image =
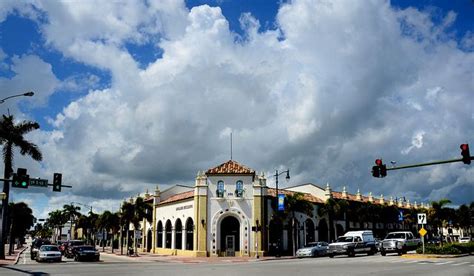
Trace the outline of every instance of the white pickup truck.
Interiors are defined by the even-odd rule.
[[[406,231],[399,232],[392,232],[388,233],[384,240],[381,243],[380,248],[380,252],[383,257],[386,253],[395,252],[399,255],[406,254],[407,251],[414,250],[418,247],[421,243],[420,239],[414,237],[413,233]]]

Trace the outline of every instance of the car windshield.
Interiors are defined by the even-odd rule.
[[[56,246],[43,246],[39,249],[42,251],[59,251],[58,247]]]
[[[348,236],[341,236],[343,237],[339,237],[337,240],[337,242],[352,242],[354,237]]]
[[[82,247],[78,247],[77,250],[81,251],[88,250],[95,250],[95,248],[91,246],[80,246]]]
[[[386,237],[386,239],[404,239],[405,237],[405,233],[389,233]]]
[[[309,243],[305,246],[308,247],[314,247],[318,246],[318,243],[316,242],[313,242]]]

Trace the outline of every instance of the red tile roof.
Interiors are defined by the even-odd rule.
[[[169,203],[183,200],[188,199],[194,197],[194,191],[188,191],[186,192],[185,192],[174,195],[159,203],[158,205],[166,204]]]
[[[206,172],[207,175],[212,174],[255,174],[255,171],[236,162],[237,161],[230,160],[226,162],[225,162],[214,168],[210,169]]]
[[[295,193],[299,193],[303,194],[303,199],[310,202],[315,203],[324,203],[324,201],[308,193],[304,193],[292,191],[285,190],[280,188],[278,192],[281,194],[290,195],[294,195]],[[268,188],[268,195],[274,197],[276,197],[276,189],[272,188]]]

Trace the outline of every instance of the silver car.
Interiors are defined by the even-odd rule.
[[[301,248],[296,251],[296,256],[300,258],[305,257],[327,256],[328,247],[328,243],[324,242],[312,242],[307,244],[304,248]]]
[[[62,255],[58,246],[54,245],[42,245],[39,249],[36,255],[36,260],[37,262],[46,261],[56,261],[61,262],[62,258]]]

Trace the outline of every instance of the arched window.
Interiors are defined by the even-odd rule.
[[[166,241],[165,239],[166,244],[163,246],[166,248],[171,248],[172,234],[172,225],[170,220],[167,220],[166,224],[165,225],[165,229]]]
[[[217,197],[224,197],[224,182],[221,180],[220,179],[217,183],[217,189],[216,191]]]
[[[236,183],[236,188],[235,193],[236,197],[242,197],[243,195],[243,182],[240,180],[239,179]]]
[[[179,217],[175,223],[175,248],[178,249],[182,249],[182,223]]]

